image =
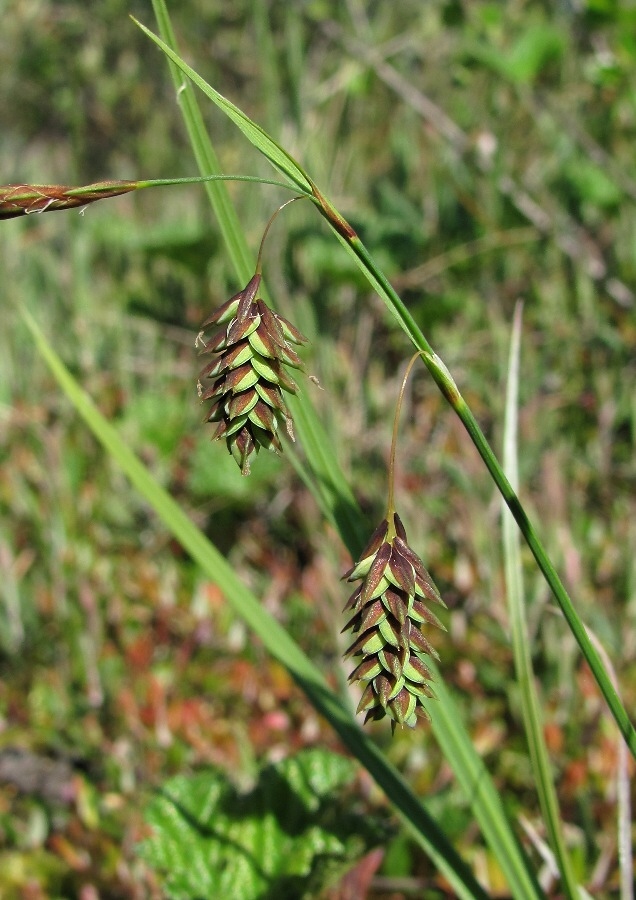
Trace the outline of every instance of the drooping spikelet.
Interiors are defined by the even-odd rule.
[[[40,185],[26,184],[4,185],[0,186],[0,220],[38,213],[82,207],[99,200],[118,196],[138,188],[141,183],[130,181],[105,181],[82,187],[73,187],[66,185]]]
[[[414,727],[418,717],[429,718],[421,700],[435,696],[428,684],[432,675],[425,661],[427,656],[438,658],[438,654],[420,631],[424,622],[444,627],[422,601],[426,600],[445,605],[422,561],[409,547],[402,522],[396,512],[391,522],[386,518],[376,530],[362,554],[360,561],[342,577],[350,581],[362,580],[345,606],[345,611],[352,610],[354,615],[342,631],[351,630],[356,638],[344,655],[360,661],[349,678],[351,682],[359,680],[367,683],[357,710],[366,712],[365,721],[378,720],[387,715],[392,719],[392,729],[397,724]]]
[[[284,367],[302,368],[302,362],[290,345],[304,343],[307,339],[287,320],[273,311],[257,296],[261,280],[261,275],[256,273],[245,288],[217,309],[202,325],[203,331],[210,326],[223,326],[205,343],[201,352],[218,355],[200,373],[198,387],[201,400],[215,400],[206,417],[206,421],[219,423],[211,439],[225,438],[228,449],[245,475],[249,474],[251,457],[262,447],[282,452],[282,447],[278,433],[280,426],[284,425],[290,438],[294,439],[291,417],[282,392],[296,393],[297,386]],[[206,388],[202,382],[212,378],[212,385]]]

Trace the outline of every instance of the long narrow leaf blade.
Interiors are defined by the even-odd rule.
[[[297,431],[306,455],[313,478],[305,481],[323,513],[334,524],[353,557],[361,550],[367,540],[361,525],[361,518],[349,485],[333,458],[323,427],[305,391],[288,399]],[[208,191],[224,242],[240,283],[245,284],[253,274],[253,262],[244,233],[225,185],[217,182],[212,190]],[[207,134],[199,107],[191,83],[183,82],[180,66],[169,59],[174,84],[177,90],[185,123],[201,174],[220,173],[217,155]],[[153,0],[153,6],[163,40],[176,56],[174,33],[164,0]],[[287,450],[297,470],[302,468],[293,448]],[[257,133],[262,130],[254,126]]]
[[[562,887],[567,897],[579,898],[578,888],[563,836],[559,811],[540,714],[540,703],[536,688],[530,653],[530,640],[526,619],[519,534],[509,510],[502,500],[502,524],[505,574],[511,625],[514,662],[521,699],[522,713],[533,772],[543,816],[562,881]],[[516,491],[518,485],[517,448],[517,405],[519,374],[521,319],[521,304],[515,311],[509,361],[504,432],[504,466],[511,484]]]
[[[295,160],[258,125],[230,101],[214,89],[202,78],[161,39],[140,22],[132,17],[135,22],[148,37],[157,44],[170,60],[225,113],[263,154],[301,190],[308,194],[312,194],[312,186]]]
[[[183,114],[191,144],[199,170],[202,175],[221,174],[221,168],[215,152],[207,136],[204,121],[197,103],[192,84],[188,81],[184,82],[178,67],[170,62],[170,70],[177,97]],[[224,223],[224,233],[228,253],[240,280],[246,283],[251,276],[251,257],[243,235],[243,231],[225,184],[219,183],[211,183],[206,186],[206,191],[217,219]],[[170,40],[174,41],[171,24],[164,5],[153,0],[155,12],[162,26]]]
[[[244,585],[226,560],[154,478],[99,410],[65,366],[46,339],[31,315],[23,310],[23,317],[34,338],[38,350],[69,399],[95,436],[122,469],[133,485],[152,507],[168,530],[198,564],[206,575],[221,588],[228,602],[258,636],[271,654],[281,662],[308,696],[314,707],[326,718],[348,748],[368,770],[396,808],[403,820],[460,897],[470,900],[486,900],[486,895],[444,834],[400,775],[390,764],[369,738],[352,720],[340,700],[330,688],[319,671],[283,628],[261,605],[253,594]]]
[[[526,855],[511,827],[502,802],[502,798],[491,778],[482,759],[478,755],[462,723],[460,711],[451,694],[446,687],[435,663],[427,660],[427,665],[435,676],[434,689],[437,696],[437,701],[426,701],[425,705],[431,717],[432,726],[445,758],[453,770],[470,804],[484,836],[495,856],[508,882],[512,896],[516,898],[545,898]]]

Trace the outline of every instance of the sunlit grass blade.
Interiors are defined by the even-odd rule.
[[[632,753],[636,759],[636,731],[598,653],[592,644],[568,594],[493,451],[441,359],[437,356],[385,275],[351,227],[319,189],[306,172],[258,125],[233,104],[216,91],[177,55],[176,51],[138,22],[139,26],[166,54],[174,65],[187,75],[212,101],[236,123],[253,145],[305,192],[311,192],[317,207],[333,228],[336,234],[412,341],[416,348],[423,351],[423,360],[436,383],[463,424],[517,523],[538,565],[564,614],[566,620]],[[154,8],[161,7],[165,20],[169,21],[163,0],[153,0]]]
[[[511,896],[518,898],[541,898],[545,896],[538,883],[529,861],[511,827],[503,805],[501,796],[462,723],[460,711],[444,681],[438,666],[431,660],[426,662],[435,677],[433,685],[437,699],[425,702],[436,738],[447,761],[453,770],[471,806],[485,839],[493,852],[510,888]]]
[[[261,152],[302,191],[311,194],[312,186],[302,169],[290,155],[259,126],[248,117],[245,113],[214,89],[174,52],[169,45],[133,17],[133,19],[146,35],[157,44],[173,63],[223,111]],[[153,6],[162,32],[170,35],[170,40],[174,43],[174,37],[165,8],[165,4],[153,0]]]
[[[406,783],[371,740],[354,722],[340,700],[330,688],[320,672],[277,621],[263,607],[237,576],[233,569],[216,548],[190,520],[179,506],[161,486],[97,408],[88,395],[65,367],[29,313],[23,312],[24,319],[33,336],[38,350],[68,398],[95,436],[149,504],[169,531],[209,578],[220,587],[233,609],[259,637],[269,652],[285,666],[319,713],[326,718],[350,751],[370,773],[386,794],[415,838],[449,881],[458,897],[485,900],[486,895],[444,834]],[[515,896],[532,896],[524,893]]]
[[[532,768],[545,826],[561,877],[561,889],[567,897],[577,899],[579,893],[570,858],[565,844],[560,814],[547,748],[544,742],[540,702],[537,694],[531,660],[530,638],[527,627],[519,534],[508,508],[502,502],[502,526],[505,572],[516,677],[520,688],[521,708]],[[515,311],[509,361],[504,432],[504,465],[509,479],[514,488],[518,488],[517,441],[517,412],[522,313],[522,305],[518,304]]]
[[[183,79],[178,68],[173,64],[169,64],[170,71],[177,98],[183,114],[191,144],[199,170],[202,175],[220,174],[221,168],[217,157],[211,144],[207,138],[206,128],[190,82]],[[224,223],[224,236],[228,254],[242,284],[246,284],[252,274],[252,266],[251,255],[244,239],[241,225],[225,185],[218,183],[210,183],[206,188],[207,194],[217,218]],[[153,7],[160,26],[170,41],[174,43],[174,36],[169,18],[164,4],[153,0]]]
[[[282,81],[282,75],[278,60],[275,35],[273,31],[271,18],[272,12],[268,4],[257,1],[251,4],[251,16],[253,17],[255,42],[259,49],[260,69],[261,76],[260,83],[262,100],[265,111],[264,119],[269,133],[279,133],[284,119],[283,108],[284,87]]]
[[[620,900],[634,900],[636,885],[634,881],[634,851],[632,843],[632,830],[633,826],[632,817],[630,770],[629,760],[625,745],[619,736],[616,747],[616,799],[617,813],[618,853],[620,876]],[[590,636],[604,660],[613,682],[618,690],[617,681],[612,662],[603,646],[595,635],[591,631]]]

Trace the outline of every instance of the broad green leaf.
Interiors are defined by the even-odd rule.
[[[140,853],[164,878],[166,895],[173,900],[221,897],[231,900],[297,900],[316,897],[372,848],[385,842],[390,833],[383,819],[358,812],[346,788],[352,783],[357,768],[352,761],[328,751],[313,749],[262,769],[256,784],[248,791],[239,791],[222,772],[209,771],[175,777],[165,784],[149,805],[145,817],[154,834],[140,846]]]

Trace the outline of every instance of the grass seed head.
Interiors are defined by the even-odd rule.
[[[0,220],[38,213],[82,207],[98,200],[115,197],[138,188],[138,183],[130,181],[105,181],[82,187],[73,187],[66,185],[40,185],[26,184],[4,185],[0,186]]]

